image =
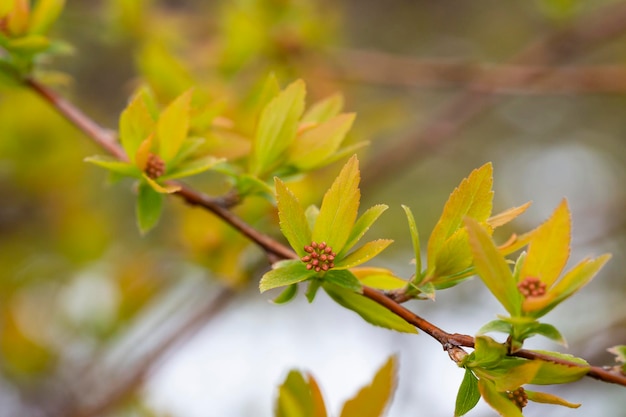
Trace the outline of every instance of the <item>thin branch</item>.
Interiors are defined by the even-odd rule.
[[[335,52],[323,62],[329,62],[330,77],[351,82],[359,82],[393,87],[432,88],[461,88],[474,91],[495,94],[577,94],[588,93],[621,94],[626,93],[626,67],[622,65],[600,66],[583,66],[557,67],[534,65],[516,65],[475,63],[459,60],[426,59],[388,54],[375,51],[349,50],[343,49]],[[320,73],[324,75],[329,71],[324,71]]]
[[[417,159],[450,140],[467,124],[488,110],[502,98],[489,91],[479,91],[469,90],[460,94],[435,114],[425,126],[401,139],[386,149],[380,151],[368,166],[368,170],[364,172],[362,182],[364,187],[380,184],[385,184],[388,178],[392,178],[403,171],[407,164],[414,164]],[[626,31],[626,3],[619,3],[607,7],[597,14],[584,19],[565,29],[541,39],[520,52],[509,61],[507,65],[518,66],[547,66],[566,63],[585,53],[594,47],[623,35]],[[542,75],[530,72],[521,77],[519,81],[529,84],[538,81]],[[481,83],[489,83],[489,71],[485,73],[475,81]]]

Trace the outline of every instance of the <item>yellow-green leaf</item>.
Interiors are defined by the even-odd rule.
[[[370,324],[406,333],[417,333],[416,328],[386,308],[375,302],[359,294],[330,283],[324,282],[322,286],[329,296],[340,305],[357,313]]]
[[[218,158],[211,156],[208,156],[200,158],[185,163],[178,166],[171,172],[161,177],[161,180],[171,180],[196,175],[206,171],[225,161],[225,158]]]
[[[610,258],[611,254],[606,254],[594,259],[586,259],[582,261],[564,275],[553,287],[548,289],[547,293],[543,296],[527,298],[523,303],[523,310],[535,317],[539,317],[544,315],[555,307],[561,302],[568,298],[588,283],[590,282],[603,266]]]
[[[345,289],[360,293],[362,292],[362,286],[359,280],[350,271],[344,270],[331,269],[331,270],[324,274],[324,280],[334,284]]]
[[[292,284],[286,287],[280,295],[271,301],[274,303],[277,304],[285,304],[289,302],[297,295],[298,285],[296,284]]]
[[[36,2],[30,18],[28,32],[32,34],[37,34],[41,35],[46,33],[50,27],[57,19],[63,9],[65,2],[64,0],[40,0]]]
[[[384,268],[372,267],[358,267],[350,269],[350,270],[359,280],[362,284],[366,286],[383,290],[395,290],[403,288],[407,286],[408,282],[394,275],[392,271]]]
[[[579,365],[567,365],[540,360],[534,360],[541,365],[536,374],[530,382],[531,384],[542,385],[548,385],[569,383],[579,380],[589,372],[590,366],[585,360],[572,355],[555,352],[536,350],[535,352]]]
[[[168,184],[162,185],[145,174],[142,174],[142,178],[148,183],[153,190],[159,193],[164,194],[171,194],[177,192],[182,188],[178,185],[170,185]]]
[[[302,123],[321,123],[331,119],[339,114],[343,107],[344,101],[343,97],[340,93],[336,93],[312,105],[310,109],[305,113],[302,119]]]
[[[105,156],[94,156],[85,158],[84,161],[94,164],[107,169],[113,172],[132,177],[139,178],[143,175],[134,164],[127,163],[111,157]]]
[[[259,287],[261,293],[271,289],[301,282],[317,274],[316,272],[311,270],[307,270],[305,264],[299,260],[290,260],[281,263],[276,269],[273,269],[264,274],[260,281]]]
[[[355,245],[364,235],[383,212],[387,210],[388,206],[383,204],[379,204],[371,207],[367,210],[356,220],[343,249],[337,254],[340,258]]]
[[[338,269],[344,269],[351,268],[366,262],[376,256],[394,241],[393,240],[387,239],[379,239],[367,243],[337,262],[335,268]]]
[[[360,200],[360,192],[359,188],[360,176],[358,160],[354,155],[345,165],[329,190],[325,194],[312,234],[313,240],[317,242],[325,241],[336,253],[340,253],[343,249],[349,237],[356,219]]]
[[[478,388],[484,400],[503,417],[523,417],[521,410],[503,393],[497,391],[493,382],[485,379],[480,379],[478,382]]]
[[[470,218],[466,218],[465,222],[469,237],[470,248],[474,257],[474,263],[476,271],[485,284],[492,293],[512,316],[518,316],[521,311],[521,304],[522,300],[515,281],[510,269],[506,261],[498,251],[493,242],[490,236],[484,228],[480,226],[476,220]]]
[[[529,400],[534,402],[541,403],[559,405],[571,408],[578,408],[582,404],[571,403],[555,395],[547,393],[525,390],[527,396]]]
[[[501,392],[508,391],[513,391],[523,385],[530,383],[537,374],[542,365],[541,361],[536,361],[527,361],[517,366],[512,367],[505,372],[499,377],[494,380],[496,389]]]
[[[445,205],[442,215],[435,227],[429,239],[427,251],[429,266],[429,276],[433,271],[437,255],[444,246],[447,240],[459,229],[463,226],[463,218],[468,217],[484,223],[491,214],[493,196],[492,185],[493,181],[492,174],[493,169],[491,163],[487,163],[480,168],[475,170],[453,191]]]
[[[312,376],[308,375],[308,382],[299,371],[291,370],[285,381],[279,388],[279,395],[277,399],[275,413],[276,417],[326,417],[325,407],[316,382]]]
[[[49,39],[43,36],[39,35],[29,35],[27,36],[10,39],[6,42],[6,49],[16,53],[33,54],[45,51],[47,49],[50,47],[50,43]]]
[[[275,177],[275,183],[279,220],[279,224],[282,232],[298,255],[305,256],[306,254],[304,247],[311,244],[311,233],[305,213],[297,198],[278,177]]]
[[[166,164],[176,156],[187,136],[190,118],[190,106],[193,90],[188,90],[178,97],[162,111],[156,125],[157,138],[159,146],[159,154]]]
[[[487,224],[489,224],[492,228],[496,228],[508,223],[513,220],[517,217],[522,214],[529,208],[532,203],[528,202],[520,206],[511,208],[504,211],[498,214],[487,219]]]
[[[566,199],[562,201],[548,220],[536,229],[532,237],[527,253],[526,259],[522,267],[520,278],[533,277],[538,278],[549,287],[554,283],[565,266],[569,257],[570,250],[571,230],[571,216]]]
[[[352,125],[355,117],[354,113],[342,114],[305,131],[297,137],[290,148],[288,161],[300,170],[311,170],[325,164],[330,156],[336,152]]]
[[[421,247],[417,225],[415,221],[414,216],[411,210],[408,206],[402,205],[402,207],[405,212],[409,226],[409,230],[411,235],[412,245],[414,250],[415,258],[415,263],[416,267],[415,272],[415,277],[411,282],[416,286],[421,285],[423,277],[422,272],[421,251]]]
[[[141,92],[135,94],[130,102],[121,114],[119,124],[119,133],[121,143],[127,155],[131,161],[135,161],[136,154],[142,142],[152,134],[155,128],[155,123],[150,113],[142,96]]]
[[[301,79],[290,85],[282,92],[265,106],[261,114],[254,141],[250,161],[250,171],[253,175],[262,176],[275,166],[278,160],[291,144],[297,132],[298,121],[304,109],[304,101],[306,93],[305,84]]]
[[[395,356],[391,356],[385,364],[379,369],[370,385],[364,387],[351,399],[344,404],[340,417],[379,417],[383,415],[395,390],[397,369]]]

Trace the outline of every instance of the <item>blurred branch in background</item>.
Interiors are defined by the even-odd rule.
[[[384,184],[404,169],[422,155],[426,155],[442,145],[478,116],[486,112],[502,99],[495,91],[483,88],[478,91],[472,89],[461,93],[433,115],[423,126],[419,126],[415,132],[399,139],[395,144],[383,149],[369,165],[363,176],[364,187],[376,184]],[[607,7],[596,14],[573,23],[567,28],[552,34],[531,44],[509,60],[507,64],[514,67],[525,66],[545,66],[562,65],[626,33],[626,4],[618,3]],[[529,85],[539,82],[547,73],[543,71],[527,71],[518,75],[517,82]],[[477,78],[470,84],[481,86],[490,86],[491,71],[480,71]]]

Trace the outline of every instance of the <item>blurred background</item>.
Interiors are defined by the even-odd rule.
[[[613,259],[587,288],[545,318],[560,329],[570,344],[566,351],[600,365],[613,363],[605,348],[626,343],[626,241],[626,65],[626,2],[611,0],[456,1],[374,0],[69,1],[52,34],[72,45],[73,53],[44,61],[38,76],[104,126],[114,130],[129,96],[140,83],[151,85],[162,104],[196,84],[221,117],[238,120],[247,93],[273,72],[283,86],[300,77],[307,83],[308,104],[338,91],[344,94],[346,110],[358,113],[349,141],[371,141],[359,154],[362,172],[362,208],[385,202],[390,208],[368,235],[395,239],[395,244],[381,255],[379,263],[408,278],[413,270],[410,238],[400,204],[413,208],[424,245],[450,192],[471,170],[491,160],[495,166],[495,211],[533,201],[530,210],[495,238],[504,240],[514,231],[527,231],[546,219],[562,198],[570,200],[574,229],[572,261],[611,251]],[[133,184],[108,185],[103,171],[82,160],[103,151],[27,89],[1,87],[0,98],[0,416],[156,416],[160,417],[271,416],[277,387],[292,367],[314,374],[334,415],[338,414],[342,403],[365,385],[390,354],[399,354],[399,383],[389,416],[451,416],[462,373],[429,336],[399,334],[369,325],[320,294],[312,305],[301,296],[285,307],[269,303],[276,294],[259,295],[256,283],[268,266],[265,255],[210,214],[169,199],[159,228],[142,238],[135,228]],[[409,302],[409,308],[448,331],[471,334],[504,311],[475,279],[438,294],[435,302]],[[550,390],[583,407],[575,410],[529,404],[525,414],[558,416],[625,415],[624,388],[587,379]],[[235,209],[249,223],[277,237],[275,212],[267,202],[252,199]],[[340,168],[338,163],[293,185],[304,201],[313,204]],[[216,152],[236,160],[247,139],[236,131],[208,131],[207,136]],[[215,195],[228,191],[228,181],[216,173],[193,178],[193,186]],[[530,340],[528,348],[561,349],[549,342]],[[495,413],[482,404],[469,415],[486,417]]]

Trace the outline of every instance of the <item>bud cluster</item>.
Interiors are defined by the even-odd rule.
[[[301,260],[306,263],[306,268],[309,270],[313,269],[317,272],[323,271],[327,271],[335,266],[333,262],[337,254],[331,250],[333,249],[324,242],[319,243],[312,241],[310,245],[304,246],[304,250],[309,254],[302,257]]]
[[[546,284],[541,281],[535,277],[527,277],[517,285],[519,292],[526,298],[533,297],[538,297],[544,295],[546,291]]]
[[[527,405],[528,401],[528,397],[523,387],[520,387],[513,391],[507,391],[507,395],[510,400],[516,405],[517,405],[520,410]]]
[[[161,176],[165,173],[165,164],[163,160],[156,154],[150,153],[144,171],[149,178],[155,179]]]

